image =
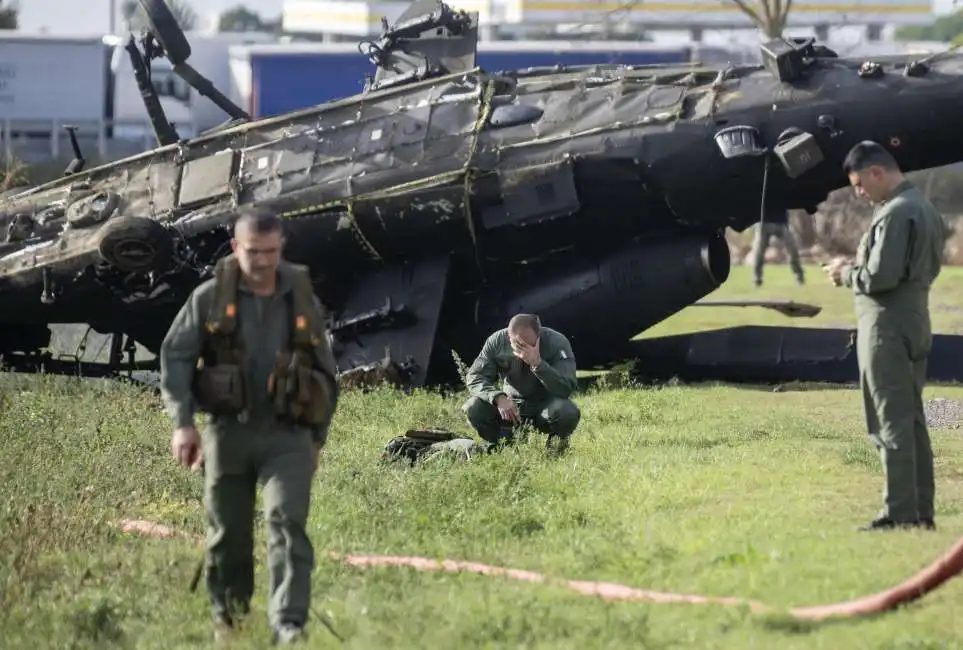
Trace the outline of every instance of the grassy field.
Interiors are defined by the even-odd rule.
[[[401,395],[388,391],[344,396],[316,481],[310,532],[318,551],[314,609],[328,617],[345,642],[341,643],[314,619],[309,646],[320,648],[643,648],[743,649],[866,648],[897,650],[963,648],[963,621],[954,621],[963,599],[963,580],[956,579],[906,609],[870,620],[820,625],[786,623],[784,619],[716,605],[608,603],[554,586],[465,574],[420,573],[406,568],[352,568],[328,557],[328,552],[411,555],[468,560],[536,571],[555,578],[611,581],[645,589],[758,599],[777,608],[836,602],[883,590],[907,578],[945,551],[963,530],[963,438],[954,427],[932,430],[937,461],[937,532],[856,533],[878,509],[882,476],[877,456],[865,437],[857,392],[814,386],[774,393],[749,387],[671,387],[582,392],[577,398],[584,416],[569,454],[559,459],[546,456],[541,435],[507,453],[465,461],[440,460],[414,469],[380,464],[383,443],[411,426],[430,425],[468,432],[458,407],[463,396]],[[159,540],[120,533],[113,522],[121,518],[145,518],[201,535],[201,476],[176,467],[169,455],[170,425],[155,396],[120,384],[0,375],[0,615],[3,648],[205,648],[210,637],[205,593],[187,590],[201,548],[191,540]],[[810,270],[811,284],[787,293],[775,285],[789,270],[769,267],[763,290],[731,283],[722,293],[773,296],[820,303],[847,325],[847,305]],[[260,530],[254,623],[236,647],[262,648],[266,642],[264,536]],[[706,310],[678,315],[676,327],[718,326]],[[963,400],[963,388],[933,386],[925,396]],[[955,326],[951,311],[934,312],[944,330]],[[756,310],[722,310],[758,323]],[[949,273],[938,290],[948,297]]]

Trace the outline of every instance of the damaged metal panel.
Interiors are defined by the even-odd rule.
[[[626,127],[636,123],[664,124],[675,120],[681,112],[687,88],[672,86],[668,87],[638,86],[627,80],[617,84],[561,92],[542,96],[539,105],[544,111],[542,118],[537,122],[536,133],[538,137],[549,138],[563,134],[574,135],[600,128]]]
[[[485,207],[482,213],[482,222],[486,230],[509,224],[519,226],[569,215],[578,211],[580,204],[574,180],[573,164],[569,159],[556,163],[525,168],[500,171],[498,175],[502,204]]]
[[[143,161],[140,165],[128,167],[123,174],[118,211],[124,214],[156,218],[170,212],[175,206],[181,168],[168,157],[159,157]]]
[[[540,109],[544,113],[528,127],[485,129],[481,147],[485,153],[498,149],[498,164],[508,167],[536,163],[547,163],[565,156],[580,157],[612,154],[617,150],[619,156],[640,156],[646,138],[651,134],[668,133],[686,111],[692,113],[695,102],[686,100],[688,89],[681,86],[662,87],[638,86],[628,80],[603,86],[571,89],[533,97],[522,94],[512,104]]]
[[[385,188],[387,182],[400,187],[414,180],[458,171],[466,166],[472,146],[471,135],[476,127],[480,110],[481,88],[476,84],[462,82],[409,91],[405,94],[394,94],[383,102],[369,98],[354,106],[342,106],[321,114],[312,123],[288,127],[275,142],[244,150],[245,165],[241,196],[263,199],[308,187],[325,203]],[[287,181],[270,164],[256,159],[268,152],[288,161]]]
[[[315,160],[317,144],[315,140],[307,134],[300,133],[293,136],[244,150],[241,163],[240,180],[242,189],[241,200],[253,202],[306,188],[312,186],[311,171]]]
[[[350,197],[380,197],[412,192],[417,188],[428,188],[441,184],[453,183],[464,187],[463,174],[468,158],[463,156],[453,156],[445,160],[433,161],[429,164],[423,164],[400,168],[396,170],[385,170],[346,179],[337,187],[332,186],[327,188],[327,196],[331,199],[338,199]]]
[[[288,218],[286,226],[288,243],[286,254],[294,258],[311,259],[311,254],[319,244],[331,251],[326,257],[325,264],[341,264],[352,265],[380,259],[381,255],[369,242],[364,228],[360,226],[357,215],[353,209],[342,207],[332,207],[308,214],[301,215],[296,218]]]
[[[428,124],[431,114],[431,105],[416,106],[404,111],[375,120],[359,124],[356,144],[353,150],[353,158],[374,156],[378,154],[386,154],[382,159],[385,164],[410,164],[415,163],[426,155],[426,140],[428,140]]]
[[[365,116],[360,119],[347,121],[336,126],[316,129],[315,136],[317,141],[318,163],[320,167],[348,166],[348,173],[360,173],[368,163],[367,159],[380,154],[389,154],[381,157],[382,165],[392,166],[395,159],[393,155],[396,146],[400,151],[414,146],[417,158],[424,149],[423,143],[427,136],[427,123],[430,110],[428,106],[415,106],[392,113],[381,113],[375,116]]]
[[[467,160],[473,144],[473,134],[478,130],[481,113],[481,101],[470,101],[466,99],[461,101],[437,103],[432,106],[429,124],[429,137],[432,147],[425,160],[444,160],[456,155],[462,160]]]
[[[621,143],[623,150],[615,155],[622,157],[637,157],[644,147],[644,142],[639,140],[630,140],[619,134],[597,132],[584,135],[579,138],[534,139],[518,147],[495,149],[485,148],[478,158],[485,160],[487,156],[494,156],[499,170],[504,170],[554,164],[566,159],[587,159],[604,154],[610,150],[614,150],[615,143]]]
[[[447,256],[433,256],[417,262],[391,265],[356,277],[347,298],[335,313],[331,329],[334,340],[333,349],[340,373],[382,361],[386,356],[409,371],[409,382],[418,386],[426,379],[437,338],[442,299],[449,280],[449,261]]]
[[[587,98],[580,107],[578,119],[571,120],[571,130],[576,134],[590,131],[595,129],[615,127],[627,128],[636,125],[664,126],[677,120],[683,109],[683,103],[688,89],[680,87],[649,87],[638,89],[632,88],[613,96],[602,96],[598,92]],[[546,136],[556,133],[556,129],[547,129],[541,133]],[[546,126],[550,125],[551,121],[546,121]]]
[[[288,254],[296,258],[309,258],[320,244],[328,251],[324,264],[336,267],[355,268],[420,253],[425,247],[424,232],[432,231],[432,243],[454,249],[468,247],[471,243],[464,221],[466,210],[464,190],[462,182],[452,182],[381,196],[376,199],[353,201],[350,208],[334,208],[287,218]]]
[[[230,196],[235,172],[238,153],[230,150],[219,154],[195,159],[183,163],[179,191],[178,203],[182,207],[189,207],[223,198]]]
[[[363,234],[366,242],[377,254],[379,259],[402,258],[409,255],[417,255],[424,247],[424,233],[430,230],[434,241],[444,241],[451,249],[469,247],[471,243],[465,224],[466,207],[463,186],[460,182],[446,185],[400,194],[393,198],[359,202],[354,205],[353,213],[359,234]]]
[[[411,153],[418,153],[409,159],[400,159],[397,150],[371,157],[370,162],[378,164],[379,169],[366,169],[365,173],[351,176],[343,186],[343,191],[355,195],[367,195],[374,192],[391,192],[391,188],[402,190],[409,185],[431,179],[461,183],[460,173],[466,169],[470,161],[473,145],[471,135],[479,116],[479,108],[476,104],[462,103],[436,104],[428,107],[427,129],[417,151],[411,148]],[[338,190],[332,190],[335,196],[339,194]]]

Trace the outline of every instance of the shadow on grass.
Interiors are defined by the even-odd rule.
[[[830,627],[837,627],[847,625],[852,626],[877,620],[884,616],[886,612],[847,618],[839,617],[828,618],[820,621],[800,619],[787,612],[760,614],[752,619],[755,624],[769,631],[793,635],[808,635]]]
[[[833,382],[822,382],[810,381],[808,382],[786,382],[784,383],[774,382],[770,384],[744,384],[740,383],[726,384],[732,387],[740,390],[760,392],[768,392],[772,393],[781,392],[806,392],[836,390],[852,390],[858,387],[855,383]]]
[[[785,610],[758,614],[752,618],[754,624],[768,631],[800,636],[822,631],[830,628],[851,627],[878,622],[888,616],[892,616],[900,612],[912,611],[924,607],[922,601],[916,600],[887,610],[848,616],[842,614],[819,620],[808,620],[794,616],[791,612]],[[945,644],[923,639],[913,639],[908,646],[904,640],[894,639],[881,648],[889,648],[894,650],[898,648],[914,649],[945,648]]]

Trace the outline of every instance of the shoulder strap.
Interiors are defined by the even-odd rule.
[[[214,296],[207,323],[208,333],[231,336],[236,332],[237,305],[237,294],[240,278],[240,270],[236,257],[232,254],[222,258],[216,263],[215,270]]]
[[[305,348],[317,346],[320,342],[320,333],[323,327],[322,316],[315,304],[315,295],[307,266],[286,263],[287,268],[292,284],[292,313],[293,317],[292,346]]]

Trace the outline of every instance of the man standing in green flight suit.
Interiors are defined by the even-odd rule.
[[[256,487],[261,482],[268,531],[269,615],[276,641],[287,643],[302,637],[309,610],[314,551],[306,529],[313,476],[339,396],[335,363],[324,325],[324,312],[314,292],[306,269],[282,261],[282,222],[275,214],[258,209],[244,210],[235,224],[232,254],[217,262],[215,277],[197,286],[173,321],[161,349],[161,385],[164,402],[173,421],[172,452],[176,460],[188,467],[204,467],[207,520],[207,585],[213,609],[216,640],[228,637],[240,617],[248,613],[254,586],[253,527]],[[206,411],[211,417],[202,440],[194,424],[195,411]]]
[[[516,314],[509,322],[508,326],[490,335],[467,373],[466,383],[471,396],[463,407],[470,424],[484,440],[490,443],[513,440],[511,429],[518,424],[530,421],[540,431],[548,434],[547,447],[562,451],[568,447],[570,437],[580,421],[580,411],[570,398],[577,386],[575,357],[568,339],[559,332],[541,325],[537,316],[529,314]],[[503,380],[503,387],[499,388],[495,382]]]
[[[757,287],[762,285],[765,256],[770,240],[774,236],[780,240],[787,254],[790,266],[799,284],[804,284],[804,272],[800,260],[798,246],[789,224],[789,210],[783,209],[768,209],[762,223],[757,224],[751,252],[753,263],[754,282]]]
[[[905,179],[892,155],[876,142],[863,141],[852,148],[842,166],[857,194],[877,206],[868,230],[861,239],[855,261],[837,258],[824,268],[834,285],[852,288],[857,325],[857,355],[867,432],[879,449],[885,473],[884,506],[877,518],[859,530],[875,530],[911,527],[934,529],[934,501],[935,487],[932,450],[924,412],[922,396],[932,338],[928,301],[930,287],[940,273],[947,232],[941,215],[911,182]]]

